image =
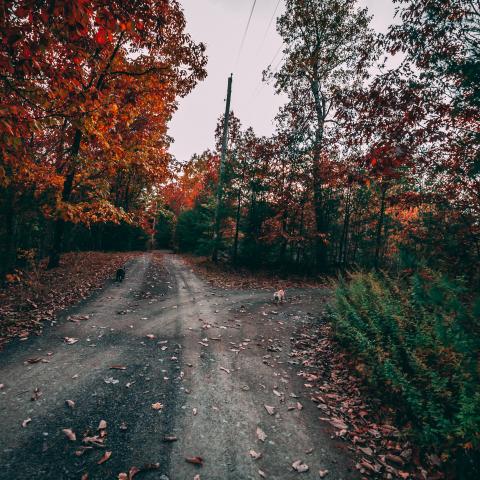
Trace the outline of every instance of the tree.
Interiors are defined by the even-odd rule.
[[[61,1],[46,3],[27,0],[20,2],[4,1],[1,27],[5,39],[0,48],[0,78],[3,84],[2,103],[5,107],[0,124],[2,143],[0,172],[1,196],[8,218],[14,216],[15,193],[31,188],[49,198],[42,211],[55,222],[50,261],[50,267],[57,266],[62,245],[66,221],[94,222],[99,221],[134,221],[108,196],[112,179],[119,179],[119,171],[123,170],[128,184],[134,176],[139,183],[151,184],[163,176],[168,162],[166,125],[176,107],[175,97],[186,95],[205,74],[204,46],[193,42],[185,32],[185,22],[181,8],[176,1],[137,0],[133,2]]]
[[[314,208],[317,234],[316,245],[316,263],[318,271],[326,271],[327,261],[325,239],[327,232],[327,221],[325,213],[325,199],[323,189],[326,175],[325,160],[328,155],[329,137],[329,128],[335,108],[335,92],[366,77],[366,67],[372,54],[373,34],[369,26],[369,19],[366,9],[358,9],[354,0],[287,0],[285,13],[278,19],[277,29],[285,44],[283,52],[285,60],[278,72],[272,74],[278,92],[288,93],[299,113],[302,109],[305,123],[312,122],[314,126],[311,140],[312,162],[312,178],[314,197]]]

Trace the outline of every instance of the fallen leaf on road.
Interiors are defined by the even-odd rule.
[[[198,475],[195,475],[193,480],[201,480],[200,475],[196,474]]]
[[[38,363],[42,361],[42,357],[33,357],[35,358],[30,358],[26,360],[26,363],[31,364],[33,364]]]
[[[113,365],[115,366],[111,366],[110,369],[121,370],[126,370],[127,368],[126,366],[120,365]]]
[[[203,466],[203,458],[199,456],[196,456],[192,457],[188,457],[184,460],[189,463],[198,465]]]
[[[70,429],[63,429],[62,431],[70,441],[75,441],[76,439],[76,434]]]
[[[159,402],[158,402],[151,404],[152,409],[157,410],[162,410],[164,407],[164,405]]]
[[[297,410],[301,410],[303,409],[303,405],[299,402],[297,402],[296,405]]]
[[[348,429],[348,425],[346,425],[346,423],[341,420],[337,418],[330,419],[321,417],[320,420],[326,421],[328,422],[336,428],[341,430]]]
[[[84,437],[82,441],[87,444],[92,444],[98,447],[104,447],[103,443],[104,439],[98,436],[92,436],[94,437],[88,436],[86,437]]]
[[[146,338],[150,339],[154,339],[156,338],[155,335],[151,334],[148,334],[147,333]]]
[[[24,428],[30,423],[32,419],[30,418],[25,419],[22,423],[22,427]]]
[[[65,344],[66,343],[70,345],[77,343],[79,340],[79,339],[71,337],[64,337]]]
[[[324,478],[329,472],[329,470],[319,470],[319,474],[320,478]]]
[[[135,475],[141,471],[138,467],[134,466],[133,466],[129,469],[128,480],[131,480]]]
[[[203,346],[208,347],[209,346],[208,343],[203,342],[199,341],[198,343],[202,345]]]
[[[164,436],[163,441],[166,442],[173,442],[178,440],[179,439],[175,436],[171,435],[167,436]]]
[[[264,442],[267,437],[267,436],[263,430],[259,427],[257,427],[256,431],[256,435],[259,440],[263,442]]]
[[[230,370],[224,367],[220,367],[220,370],[222,370],[229,374],[230,374]]]
[[[301,460],[297,460],[292,464],[292,468],[298,472],[301,473],[307,472],[309,469],[308,465],[304,464]]]
[[[42,394],[39,388],[35,388],[32,394],[31,401],[35,401],[39,399]]]
[[[89,475],[88,473],[84,473],[81,478],[81,480],[89,480]]]
[[[275,407],[267,405],[264,405],[264,406],[267,411],[269,415],[274,415],[275,413]]]
[[[193,408],[193,410],[192,411],[194,416],[196,416],[198,412],[197,408]]]
[[[107,428],[107,422],[105,420],[101,420],[99,423],[98,428],[98,430],[103,430]]]
[[[127,424],[123,421],[122,421],[119,428],[121,429],[119,430],[126,431],[127,429]]]
[[[112,454],[112,452],[110,451],[106,451],[99,461],[96,463],[99,464],[99,465],[104,463],[104,462],[108,461]]]
[[[266,473],[264,471],[260,470],[258,470],[258,474],[263,478],[267,478]]]
[[[75,451],[75,455],[78,457],[82,456],[85,452],[89,450],[93,450],[93,447],[89,446],[81,446]]]
[[[75,402],[72,400],[66,400],[65,402],[68,407],[73,409],[75,406]]]
[[[254,460],[256,460],[262,457],[262,453],[259,453],[253,450],[251,450],[250,449],[249,454]]]
[[[108,384],[118,384],[119,382],[119,380],[117,379],[112,378],[114,377],[109,377],[105,379],[104,378],[104,382]]]
[[[119,473],[117,478],[119,479],[117,480],[129,480],[128,477],[127,473],[121,472],[123,473]]]

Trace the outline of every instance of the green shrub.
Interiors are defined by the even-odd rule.
[[[336,338],[365,365],[365,379],[383,401],[397,410],[399,418],[415,438],[419,446],[449,454],[460,448],[472,448],[478,452],[480,441],[480,392],[479,369],[480,336],[479,303],[469,298],[466,287],[461,280],[452,281],[430,271],[402,280],[372,273],[354,273],[348,280],[341,280],[336,290],[336,299],[331,310]]]

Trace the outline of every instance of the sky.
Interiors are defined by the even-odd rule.
[[[214,132],[218,117],[224,113],[228,75],[233,72],[232,104],[231,108],[240,119],[244,128],[251,126],[257,135],[271,135],[274,130],[273,120],[284,99],[280,96],[275,95],[273,87],[262,82],[262,71],[270,64],[277,69],[282,57],[281,50],[282,42],[275,28],[274,10],[279,2],[276,17],[282,12],[284,0],[257,0],[246,38],[242,50],[240,48],[252,5],[253,0],[180,0],[187,20],[187,30],[195,41],[206,43],[208,60],[207,68],[208,76],[186,97],[179,100],[179,107],[170,124],[170,134],[175,140],[170,149],[171,153],[180,161],[185,162],[195,153],[200,153],[214,145]],[[359,5],[367,7],[373,16],[372,27],[379,32],[384,32],[393,21],[394,9],[392,0],[359,0]]]

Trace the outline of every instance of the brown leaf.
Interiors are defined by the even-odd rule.
[[[259,427],[257,427],[256,431],[256,435],[258,439],[259,440],[263,442],[264,442],[267,437],[267,436],[263,430]]]
[[[35,388],[32,394],[31,401],[35,401],[39,399],[42,394],[39,388]]]
[[[263,478],[267,478],[267,476],[265,472],[261,470],[258,470],[258,474]]]
[[[179,439],[175,436],[171,435],[167,436],[164,436],[163,441],[166,442],[174,442],[178,440]]]
[[[269,415],[274,415],[275,413],[275,407],[267,405],[264,405],[264,407],[267,411]]]
[[[296,408],[297,410],[301,410],[303,409],[303,405],[299,402],[296,403]]]
[[[70,429],[63,429],[62,431],[70,441],[75,441],[76,439],[76,434]]]
[[[220,367],[220,370],[224,371],[229,374],[230,374],[230,370],[224,367]]]
[[[121,370],[126,370],[127,368],[126,366],[120,365],[114,365],[109,367],[110,369]]]
[[[322,478],[326,477],[326,476],[329,472],[329,470],[319,470],[319,474],[320,478]]]
[[[24,428],[30,423],[32,419],[30,418],[25,419],[22,423],[22,427]]]
[[[106,421],[102,419],[99,423],[97,430],[105,430],[107,427],[107,423]]]
[[[152,409],[157,410],[162,410],[164,407],[164,405],[159,402],[158,402],[151,404]]]
[[[129,470],[128,480],[134,479],[133,478],[134,476],[141,471],[138,467],[134,466],[132,466]]]
[[[257,453],[256,451],[252,450],[250,450],[249,453],[251,457],[255,460],[256,460],[262,457],[262,453]]]
[[[99,461],[96,463],[99,464],[99,465],[104,463],[104,462],[108,461],[112,454],[112,452],[110,451],[106,451]]]
[[[156,338],[155,335],[151,334],[148,334],[147,333],[146,338],[150,339],[154,339]]]
[[[89,475],[88,473],[84,473],[81,478],[81,480],[89,480]]]
[[[104,439],[98,436],[87,436],[82,439],[83,443],[89,444],[89,443],[99,447],[104,447],[103,443]]]
[[[78,457],[83,455],[86,451],[91,450],[94,448],[90,446],[81,446],[75,451],[75,455]]]
[[[297,460],[293,462],[292,466],[297,472],[302,473],[307,472],[309,469],[308,465],[304,464],[301,460]]]
[[[66,343],[70,345],[77,343],[79,340],[79,339],[71,337],[64,337],[65,344]]]
[[[26,363],[31,364],[33,364],[38,363],[42,361],[42,357],[33,357],[35,358],[30,358],[26,360]]]
[[[121,472],[123,473],[119,473],[117,478],[119,479],[117,480],[129,480],[127,473]]]
[[[201,480],[200,475],[198,474],[194,476],[193,480]]]
[[[75,406],[75,402],[72,400],[66,400],[65,402],[68,407],[73,409]]]
[[[199,456],[195,456],[193,457],[188,457],[184,460],[186,460],[186,462],[198,465],[203,466],[203,458]]]

